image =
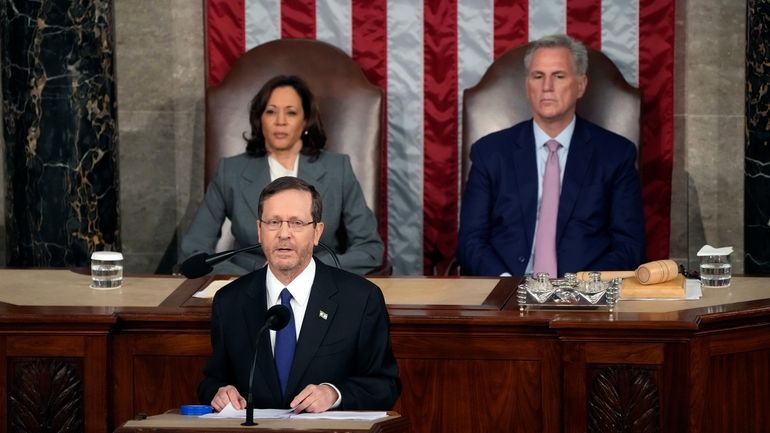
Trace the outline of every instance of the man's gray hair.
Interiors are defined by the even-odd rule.
[[[566,48],[571,52],[574,69],[578,75],[585,75],[588,67],[588,56],[586,48],[582,43],[564,34],[556,34],[546,36],[531,42],[524,58],[525,69],[529,71],[534,53],[537,49],[544,48]]]

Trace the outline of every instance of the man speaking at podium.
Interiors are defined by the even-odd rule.
[[[323,231],[321,197],[312,186],[299,178],[281,177],[269,184],[260,195],[258,213],[258,235],[268,263],[265,267],[243,276],[221,289],[214,298],[211,319],[212,354],[204,370],[204,378],[198,388],[199,400],[221,411],[229,402],[237,409],[245,408],[251,380],[254,408],[292,408],[297,412],[320,412],[336,408],[348,410],[390,410],[401,392],[398,372],[389,337],[389,321],[383,295],[378,287],[360,276],[326,265],[313,259],[312,252]],[[256,334],[266,320],[267,308],[277,304],[290,307],[291,317],[284,328],[262,336]],[[256,355],[256,365],[252,379],[249,374]]]

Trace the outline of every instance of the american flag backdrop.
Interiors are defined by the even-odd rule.
[[[314,38],[336,45],[357,61],[370,81],[384,90],[386,98],[387,128],[386,133],[387,213],[379,216],[386,221],[387,231],[383,233],[395,274],[431,274],[434,265],[455,255],[460,200],[459,169],[462,90],[476,84],[492,61],[508,49],[551,33],[566,33],[607,54],[618,65],[628,82],[642,89],[642,148],[640,165],[647,232],[647,259],[654,260],[669,257],[671,176],[673,155],[673,77],[675,0],[244,0],[205,0],[208,85],[216,85],[240,55],[252,47],[278,38]]]

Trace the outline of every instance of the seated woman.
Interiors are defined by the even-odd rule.
[[[250,111],[251,137],[245,137],[247,144],[245,153],[221,160],[216,173],[206,192],[203,202],[181,242],[182,260],[200,252],[213,253],[225,218],[230,218],[235,242],[234,249],[258,243],[257,226],[257,209],[260,192],[270,181],[283,176],[296,176],[312,184],[321,194],[323,205],[322,217],[325,229],[320,241],[335,251],[342,268],[355,273],[364,274],[376,269],[382,264],[384,246],[378,234],[375,217],[367,206],[360,186],[355,176],[348,156],[324,151],[326,139],[317,105],[312,94],[304,81],[297,76],[276,76],[268,81],[251,101]],[[264,265],[265,258],[261,251],[250,253],[242,253],[215,267],[214,273],[236,275],[250,272]],[[315,256],[325,263],[333,265],[333,260],[327,251],[317,247]]]

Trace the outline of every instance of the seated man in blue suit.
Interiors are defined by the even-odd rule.
[[[383,295],[378,287],[360,276],[326,265],[312,257],[313,246],[318,244],[323,230],[321,197],[315,188],[303,180],[293,177],[280,177],[263,188],[258,205],[258,236],[267,260],[266,266],[243,276],[218,291],[213,302],[211,316],[212,354],[204,370],[204,378],[198,389],[199,400],[219,411],[231,403],[235,409],[245,409],[256,342],[259,348],[252,384],[253,402],[256,408],[292,408],[296,412],[321,412],[335,408],[350,410],[390,410],[401,392],[397,366],[391,347],[388,317]],[[292,313],[287,327],[259,337],[256,332],[265,321],[268,307],[278,303],[288,306]]]
[[[471,148],[470,158],[472,163],[462,203],[459,234],[458,259],[463,273],[471,275],[522,275],[546,272],[553,277],[567,272],[635,269],[644,259],[644,227],[639,176],[635,166],[637,150],[631,141],[576,116],[575,111],[577,100],[584,94],[587,84],[588,57],[585,46],[565,35],[552,35],[533,42],[524,59],[527,71],[526,90],[534,118],[481,138]]]

